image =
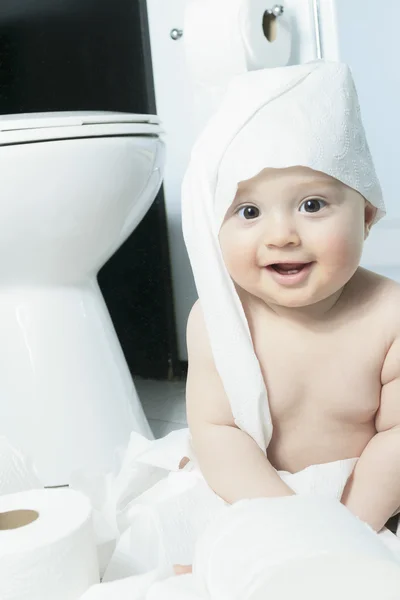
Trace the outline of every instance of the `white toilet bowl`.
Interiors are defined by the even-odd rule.
[[[81,468],[108,470],[112,467],[116,450],[125,446],[132,430],[152,437],[121,348],[96,279],[99,269],[137,226],[153,202],[162,182],[165,152],[159,120],[155,116],[117,113],[49,113],[0,116],[0,175],[1,197],[0,238],[0,432],[32,458],[45,485],[63,485],[68,483],[71,472]]]

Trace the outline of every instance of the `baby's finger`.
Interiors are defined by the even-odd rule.
[[[174,565],[174,571],[175,575],[181,575],[185,574],[192,573],[192,566],[190,565]]]

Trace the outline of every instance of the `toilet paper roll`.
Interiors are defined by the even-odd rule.
[[[187,0],[184,21],[184,42],[187,64],[193,81],[200,86],[220,87],[226,85],[233,77],[248,71],[287,65],[291,54],[291,33],[289,23],[285,15],[277,16],[269,29],[272,34],[271,41],[267,40],[268,20],[267,9],[271,9],[276,2],[265,0]]]
[[[33,465],[30,460],[21,453],[21,451],[12,445],[5,436],[0,436],[0,496],[6,494],[15,493],[35,489],[43,488],[43,484],[40,482]]]
[[[99,582],[97,559],[91,516],[91,505],[83,494],[67,489],[46,489],[6,495],[0,498],[0,600],[78,600],[85,591],[92,585]]]
[[[336,556],[351,555],[361,560],[365,557],[378,561],[388,562],[396,566],[399,577],[400,570],[395,556],[383,543],[376,533],[335,499],[306,496],[291,496],[287,497],[241,501],[231,506],[207,527],[197,543],[193,568],[197,588],[212,599],[228,598],[232,600],[250,600],[249,592],[261,581],[267,587],[269,579],[276,576],[279,569],[287,567],[287,573],[296,562],[329,554]]]
[[[261,577],[255,589],[249,591],[248,595],[244,600],[323,600],[353,600],[357,599],[368,600],[398,600],[400,587],[400,567],[395,563],[365,556],[347,554],[339,555],[327,554],[296,561],[277,569],[272,576],[267,575],[264,582]]]

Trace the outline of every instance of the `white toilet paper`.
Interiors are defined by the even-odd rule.
[[[400,596],[400,567],[392,562],[360,555],[344,554],[339,555],[327,554],[296,561],[278,568],[274,574],[266,576],[265,581],[260,580],[257,585],[244,600],[339,600],[353,600],[357,599],[368,600],[398,600]]]
[[[33,465],[18,449],[11,445],[6,437],[0,435],[0,496],[6,494],[15,493],[35,489],[43,488],[43,485],[38,478]]]
[[[97,560],[91,516],[90,502],[81,493],[66,489],[49,489],[45,490],[34,490],[17,494],[0,496],[0,600],[78,600],[89,587],[99,581]]]
[[[185,9],[184,30],[184,43],[187,62],[191,77],[195,83],[201,86],[219,87],[224,86],[235,76],[247,71],[273,67],[284,66],[288,63],[291,52],[291,33],[288,20],[284,14],[276,18],[273,26],[276,38],[270,41],[266,37],[264,27],[267,9],[271,9],[276,2],[263,0],[187,0]]]
[[[292,496],[280,498],[251,500],[238,502],[219,515],[205,530],[197,545],[193,569],[198,589],[211,599],[248,600],[260,597],[258,593],[254,597],[252,587],[262,583],[267,590],[270,578],[277,576],[279,569],[285,568],[289,577],[291,568],[299,561],[310,559],[324,555],[341,556],[352,555],[357,563],[365,557],[378,561],[388,562],[395,567],[397,578],[400,583],[400,570],[396,558],[375,533],[335,499],[307,496]],[[343,573],[344,581],[348,574]],[[339,571],[337,577],[342,577]]]

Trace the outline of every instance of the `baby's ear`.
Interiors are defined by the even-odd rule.
[[[365,200],[365,217],[364,222],[365,224],[364,239],[367,239],[368,236],[371,228],[374,222],[375,217],[377,212],[377,208],[372,205],[369,201]]]

